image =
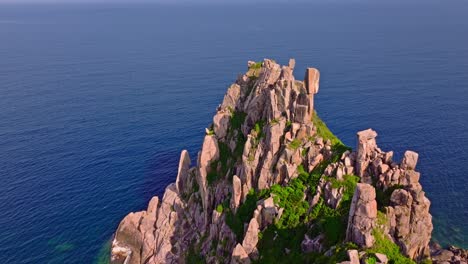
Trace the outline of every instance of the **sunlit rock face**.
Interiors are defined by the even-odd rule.
[[[283,208],[281,198],[271,191],[272,187],[286,188],[297,180],[316,173],[314,186],[307,185],[299,191],[300,203],[307,204],[308,211],[302,213],[310,216],[315,207],[322,206],[342,212],[343,206],[347,206],[345,225],[342,242],[353,242],[362,250],[373,247],[375,243],[373,232],[377,230],[400,247],[402,253],[410,258],[419,260],[429,256],[429,245],[432,229],[432,220],[429,211],[430,202],[426,197],[419,182],[420,174],[415,171],[419,154],[407,150],[401,163],[393,162],[393,151],[385,152],[377,147],[377,132],[369,129],[357,133],[357,148],[353,151],[328,134],[326,126],[317,117],[314,110],[314,96],[319,90],[320,72],[315,68],[307,68],[304,81],[296,80],[293,73],[295,62],[292,58],[287,65],[282,66],[272,60],[266,59],[262,62],[248,62],[248,70],[229,87],[213,118],[213,122],[207,129],[196,163],[192,165],[188,151],[182,150],[175,184],[168,185],[161,201],[156,196],[151,200],[147,210],[127,215],[120,224],[115,234],[111,251],[111,263],[184,263],[192,261],[194,256],[202,259],[208,263],[250,263],[262,259],[261,247],[262,233],[282,220],[289,209]],[[329,255],[333,252],[324,233],[305,232],[299,246],[304,254],[312,252]],[[358,263],[363,254],[357,250],[347,250],[351,263]],[[307,230],[313,230],[315,224],[312,216],[305,224]],[[379,200],[377,193],[388,192],[386,204]],[[384,210],[385,220],[382,224],[378,222],[378,210]],[[281,251],[287,256],[292,249],[286,247]],[[255,198],[263,189],[267,196]],[[349,178],[355,179],[350,191]],[[382,261],[387,256],[381,254]]]

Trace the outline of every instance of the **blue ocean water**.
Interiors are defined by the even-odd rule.
[[[247,60],[260,60],[267,56],[285,64],[291,56],[297,59],[296,78],[301,79],[307,66],[319,67],[322,75],[320,92],[316,99],[316,109],[332,130],[347,144],[355,146],[355,132],[371,127],[379,132],[378,142],[383,150],[395,150],[399,158],[406,149],[419,151],[423,186],[432,203],[436,241],[468,247],[468,208],[466,172],[468,151],[468,3],[461,1],[396,3],[356,2],[305,4],[169,5],[90,4],[86,5],[0,5],[0,255],[3,263],[93,263],[122,218],[129,212],[143,209],[153,194],[161,195],[166,185],[175,180],[179,154],[182,149],[188,149],[193,159],[199,149],[204,133],[226,89],[245,68]]]

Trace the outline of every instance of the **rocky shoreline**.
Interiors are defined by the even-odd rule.
[[[113,239],[110,258],[112,263],[371,263],[467,263],[467,251],[453,247],[443,249],[430,243],[433,226],[429,200],[419,182],[420,174],[416,169],[419,154],[407,150],[401,162],[393,161],[393,151],[382,151],[376,144],[377,132],[371,129],[358,132],[356,147],[353,151],[332,134],[314,111],[314,96],[319,90],[320,72],[314,68],[308,68],[303,81],[295,80],[293,73],[295,62],[292,58],[287,66],[281,66],[272,60],[266,59],[262,62],[249,62],[247,72],[239,77],[229,88],[213,119],[213,124],[208,128],[196,164],[192,166],[189,152],[182,150],[176,181],[167,187],[161,200],[156,196],[152,198],[146,211],[128,214],[121,222]]]

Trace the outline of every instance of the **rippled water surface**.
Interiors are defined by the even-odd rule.
[[[442,4],[427,2],[423,4],[387,4],[355,3],[186,6],[128,5],[0,5],[0,255],[3,263],[92,263],[124,215],[144,208],[152,195],[162,193],[166,185],[175,180],[179,154],[184,147],[195,157],[200,147],[204,131],[229,84],[246,68],[246,61],[271,57],[284,64],[290,56],[297,59],[296,77],[302,79],[306,65],[320,68],[322,74],[320,94],[316,97],[316,108],[332,130],[348,144],[355,146],[355,132],[371,127],[379,131],[378,141],[383,150],[395,150],[399,158],[407,148],[420,152],[419,169],[422,173],[421,181],[432,204],[435,226],[435,238],[442,243],[453,243],[468,247],[468,208],[466,172],[468,158],[468,3],[447,1]]]

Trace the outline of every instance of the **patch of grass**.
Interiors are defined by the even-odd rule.
[[[400,248],[397,245],[387,238],[385,236],[382,231],[377,228],[373,230],[373,233],[375,240],[374,246],[366,251],[369,253],[381,253],[386,255],[389,260],[389,264],[415,264],[414,261],[406,257],[400,252]]]
[[[431,259],[425,259],[421,261],[420,260],[419,264],[432,264],[433,263]]]
[[[346,145],[340,144],[339,143],[332,146],[332,156],[330,160],[331,163],[334,163],[339,161],[343,153],[347,151],[351,151],[352,149]]]
[[[245,121],[247,114],[243,112],[242,112],[237,111],[233,113],[230,120],[230,130],[233,131],[235,130],[240,131],[241,126]]]
[[[303,166],[304,165],[299,165],[297,168],[297,172],[299,177],[302,178],[308,177],[309,175],[310,174],[306,172]],[[305,182],[302,180],[301,180],[301,181]]]
[[[262,61],[258,61],[260,62],[257,62],[249,67],[251,68],[249,69],[260,69],[262,66],[263,62]]]
[[[216,211],[221,214],[223,213],[223,205],[222,204],[218,204],[216,208]]]
[[[337,138],[314,113],[314,123],[317,128],[317,134],[325,140],[329,139],[332,143],[332,158],[321,163],[308,174],[302,165],[297,168],[298,177],[289,182],[287,186],[274,185],[270,188],[275,200],[284,210],[281,218],[262,232],[262,237],[259,242],[258,246],[260,257],[255,263],[336,263],[347,259],[346,249],[358,247],[350,243],[344,243],[351,200],[359,178],[352,175],[345,175],[343,181],[333,180],[332,184],[336,187],[344,187],[344,194],[341,202],[336,210],[327,206],[321,197],[319,203],[309,210],[309,203],[304,200],[304,194],[314,195],[325,168],[332,162],[336,162],[346,150],[350,149]],[[300,245],[306,232],[312,237],[321,234],[325,234],[325,248],[336,246],[331,256],[327,257],[322,253],[312,254],[304,254],[301,250]],[[302,143],[296,139],[287,146],[291,149],[298,149]],[[285,248],[290,252],[286,253]]]
[[[257,139],[260,139],[264,137],[263,129],[265,122],[264,120],[260,120],[254,125],[254,129],[253,130],[255,134],[254,134]]]
[[[274,224],[270,226],[264,231],[258,247],[261,256],[258,263],[335,263],[346,259],[346,251],[344,246],[338,248],[331,257],[326,257],[321,254],[303,254],[300,248],[300,244],[303,239],[310,221],[315,223],[315,227],[310,234],[314,237],[320,233],[325,235],[325,242],[327,246],[337,245],[344,240],[345,233],[347,225],[350,203],[344,203],[336,210],[325,205],[323,198],[309,213],[309,205],[307,201],[304,201],[304,193],[308,188],[314,195],[316,187],[327,164],[325,161],[310,173],[307,173],[302,165],[297,167],[298,177],[290,182],[287,186],[273,185],[270,190],[274,194],[275,200],[284,210],[281,219]],[[356,183],[358,179],[356,176],[347,176],[344,182],[338,183],[344,187],[347,194],[343,200],[350,200],[354,191]],[[291,252],[287,255],[283,249],[288,248]]]
[[[313,121],[312,119],[313,123],[317,130],[317,135],[322,138],[323,138],[324,141],[329,140],[331,141],[333,154],[331,161],[332,163],[338,161],[343,153],[348,150],[352,150],[348,146],[344,145],[340,139],[333,134],[327,126],[320,118],[314,110]]]
[[[243,153],[246,141],[246,139],[244,135],[240,132],[239,131],[238,136],[236,142],[236,146],[233,155],[236,160],[240,159]]]
[[[301,243],[307,230],[306,225],[301,225],[295,228],[280,229],[274,225],[270,225],[262,234],[262,239],[259,240],[257,247],[260,253],[260,258],[252,263],[263,263],[267,264],[272,263],[282,263],[286,264],[293,263],[312,263],[333,264],[348,260],[347,254],[347,250],[358,248],[354,243],[348,243],[338,244],[332,252],[332,255],[328,257],[320,253],[303,253],[301,249]],[[286,253],[285,248],[290,249],[290,253]]]
[[[377,224],[380,225],[385,225],[387,221],[386,215],[382,212],[381,211],[377,211]]]
[[[339,181],[334,178],[325,178],[332,182],[332,188],[338,188],[343,187],[344,189],[343,196],[340,203],[336,209],[334,209],[326,205],[321,197],[319,201],[312,209],[309,218],[315,223],[314,227],[311,231],[311,236],[315,236],[319,234],[325,234],[325,245],[329,247],[339,243],[345,239],[347,224],[351,202],[359,177],[352,175],[345,175],[343,181]]]
[[[320,234],[325,234],[325,245],[329,247],[338,243],[344,240],[346,231],[348,214],[342,211],[333,209],[326,205],[322,198],[321,198],[318,204],[315,205],[311,212],[310,217],[315,224],[313,228],[310,232],[310,236],[314,237]]]
[[[329,163],[325,161],[324,161],[314,168],[314,170],[309,173],[307,173],[304,169],[302,165],[298,166],[298,179],[299,179],[307,186],[309,190],[309,194],[314,195],[316,192],[316,188],[325,169],[328,165]]]
[[[344,190],[342,201],[349,200],[351,200],[354,193],[354,191],[360,179],[358,176],[352,175],[344,175],[342,181],[336,179],[336,178],[331,177],[327,178],[332,182],[332,188],[338,189],[336,188],[344,187],[345,192]]]
[[[241,131],[241,127],[245,120],[247,114],[243,112],[232,112],[229,129],[228,137],[232,138],[237,135],[236,142],[236,146],[233,152],[230,148],[226,143],[218,140],[219,154],[219,160],[213,160],[210,165],[210,169],[207,175],[207,179],[208,185],[211,185],[218,180],[227,176],[228,171],[233,169],[236,162],[241,158],[244,148],[246,139],[245,138]],[[231,178],[233,175],[231,172]]]
[[[232,153],[228,145],[223,142],[219,141],[218,143],[219,151],[219,159],[212,162],[210,166],[210,171],[207,176],[208,185],[210,185],[221,178],[226,176],[229,170],[233,168],[236,161],[242,154],[239,155],[239,157],[237,152],[243,152],[244,141],[240,137],[234,153]],[[241,147],[241,151],[236,148]]]
[[[305,233],[309,233],[313,238],[320,233],[325,235],[325,243],[327,248],[342,242],[345,238],[350,203],[344,203],[336,210],[325,205],[323,199],[307,214],[309,206],[307,202],[302,201],[306,185],[315,193],[315,189],[326,164],[323,164],[311,173],[307,173],[302,166],[298,166],[298,178],[294,179],[288,186],[284,187],[277,185],[272,186],[271,190],[275,195],[279,196],[279,202],[281,207],[285,208],[281,220],[270,226],[263,233],[263,237],[260,241],[258,246],[261,257],[257,263],[336,263],[347,259],[346,250],[345,246],[337,247],[332,256],[327,257],[322,254],[304,254],[301,250],[300,245]],[[309,225],[312,220],[314,228],[308,232]],[[286,254],[284,248],[288,248],[291,252]],[[311,186],[308,183],[316,184]]]
[[[304,233],[308,230],[305,225],[301,225],[294,228],[286,228],[284,229],[280,228],[276,225],[270,225],[267,229],[262,232],[262,238],[257,245],[257,247],[260,253],[260,258],[252,263],[304,263],[304,259],[307,254],[302,253],[300,245],[304,237]],[[285,251],[286,248],[290,250],[289,255]]]
[[[289,143],[288,148],[293,149],[291,150],[295,150],[299,148],[301,144],[301,141],[299,139],[295,139]]]
[[[366,264],[376,264],[377,262],[376,258],[372,256],[368,257],[365,261]]]
[[[207,135],[214,135],[215,133],[213,129],[214,128],[210,128],[208,129],[207,130],[206,136]]]
[[[306,188],[301,180],[296,178],[291,181],[287,186],[281,186],[276,184],[271,187],[271,192],[276,195],[274,197],[275,202],[279,204],[280,207],[284,208],[282,216],[276,224],[278,228],[292,228],[296,227],[303,222],[305,216],[309,208],[308,202],[304,200],[304,192]]]
[[[212,185],[218,178],[218,174],[217,169],[218,161],[212,161],[210,165],[210,170],[207,175],[207,181],[208,185]]]
[[[193,245],[191,246],[190,246],[185,259],[186,261],[186,263],[195,264],[205,264],[206,262],[204,258],[198,253],[196,251]]]
[[[317,130],[317,135],[321,137],[325,140],[331,140],[332,145],[339,144],[344,145],[339,138],[336,137],[330,130],[327,126],[320,118],[317,114],[315,110],[314,112],[313,117],[313,123]]]
[[[368,254],[374,255],[372,254],[378,253],[385,254],[389,260],[389,264],[415,264],[415,262],[409,258],[405,257],[401,252],[399,246],[394,243],[386,237],[381,229],[381,227],[377,226],[372,233],[375,239],[375,242],[372,248],[366,250]],[[384,213],[378,210],[377,215],[377,225],[384,225],[387,221],[386,217]]]
[[[257,206],[257,201],[266,197],[270,194],[269,190],[263,190],[259,192],[255,192],[254,189],[251,189],[248,194],[244,203],[240,205],[235,215],[230,209],[226,213],[226,223],[236,235],[238,243],[241,243],[243,239],[244,233],[244,223],[248,223],[251,219],[253,217],[253,213]]]

